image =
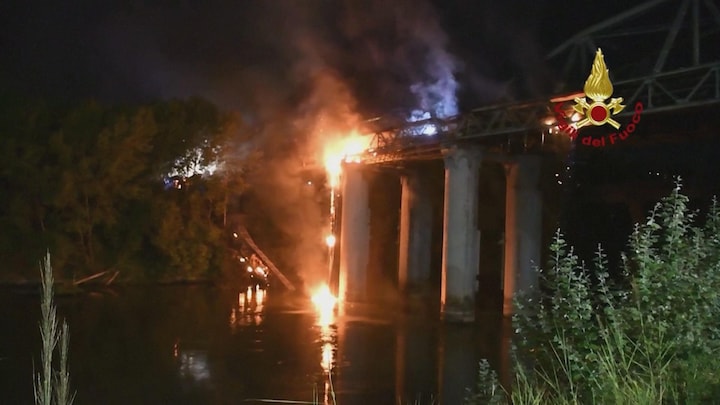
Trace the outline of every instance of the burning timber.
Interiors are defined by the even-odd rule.
[[[243,239],[243,240],[253,251],[267,266],[273,273],[283,284],[287,288],[291,291],[295,291],[295,287],[287,278],[264,253],[257,245],[252,238],[248,232],[244,227],[240,227],[237,232],[238,236]]]

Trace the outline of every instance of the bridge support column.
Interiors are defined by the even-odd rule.
[[[369,257],[370,227],[370,215],[368,182],[364,175],[360,164],[350,163],[343,166],[342,192],[342,205],[341,220],[342,228],[340,234],[340,261],[338,293],[340,298],[346,302],[362,301],[366,298],[367,290],[367,270]]]
[[[475,318],[475,303],[477,288],[477,277],[479,266],[479,249],[480,235],[477,222],[477,213],[479,169],[481,155],[479,151],[455,148],[444,152],[445,171],[443,246],[441,296],[441,314],[443,319],[449,321],[472,322]]]
[[[427,289],[430,278],[431,245],[432,227],[432,203],[427,185],[427,179],[423,177],[424,171],[416,169],[403,173],[401,177],[401,204],[399,242],[398,282],[400,290],[412,294],[421,294]]]
[[[513,312],[513,299],[516,291],[528,291],[531,286],[537,285],[537,272],[535,266],[540,266],[542,235],[542,197],[538,185],[541,169],[541,158],[537,156],[521,156],[506,166],[506,208],[505,241],[504,290],[503,315],[510,316]]]

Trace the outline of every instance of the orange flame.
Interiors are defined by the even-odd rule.
[[[333,320],[334,309],[337,303],[337,299],[331,292],[328,285],[324,284],[316,290],[316,291],[312,296],[312,301],[318,312],[318,324],[322,326],[327,326],[331,324]]]
[[[328,180],[331,188],[338,188],[340,177],[342,170],[342,162],[359,162],[363,153],[369,148],[371,137],[360,135],[357,131],[353,131],[352,133],[333,142],[327,144],[324,151],[324,165],[328,176]]]

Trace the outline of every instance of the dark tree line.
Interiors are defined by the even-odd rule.
[[[111,107],[89,102],[75,108],[56,108],[40,103],[5,102],[0,108],[0,263],[0,280],[36,278],[38,260],[49,249],[59,278],[78,278],[106,270],[119,271],[120,278],[129,281],[212,278],[228,264],[227,216],[245,188],[244,174],[251,159],[243,152],[244,132],[237,118],[198,98],[185,101],[169,101],[139,106]],[[192,175],[187,168],[206,165],[216,161],[222,164],[212,176]],[[170,173],[177,173],[174,179],[167,178]]]

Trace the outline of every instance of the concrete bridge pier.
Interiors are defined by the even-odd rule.
[[[430,288],[432,228],[433,224],[432,213],[433,209],[426,172],[418,168],[405,170],[401,175],[401,199],[398,270],[398,283],[400,291],[407,294],[412,298],[416,297],[422,300]]]
[[[370,222],[369,189],[368,182],[363,171],[363,165],[358,163],[345,163],[343,169],[343,175],[341,187],[342,197],[341,223],[342,227],[340,235],[340,263],[338,289],[339,298],[346,302],[364,301],[367,296],[367,283],[370,237]]]
[[[479,150],[455,147],[444,151],[445,175],[443,226],[443,246],[441,296],[441,317],[448,321],[473,322],[475,318],[475,303],[477,288],[477,276],[479,268],[479,256],[480,236],[477,215],[479,184],[479,168],[482,155]]]
[[[536,286],[538,277],[536,267],[540,265],[542,236],[542,198],[539,184],[542,162],[539,156],[524,155],[516,158],[506,165],[506,211],[505,234],[504,287],[503,314],[510,317],[513,313],[513,299],[516,292],[527,291],[532,286]]]

